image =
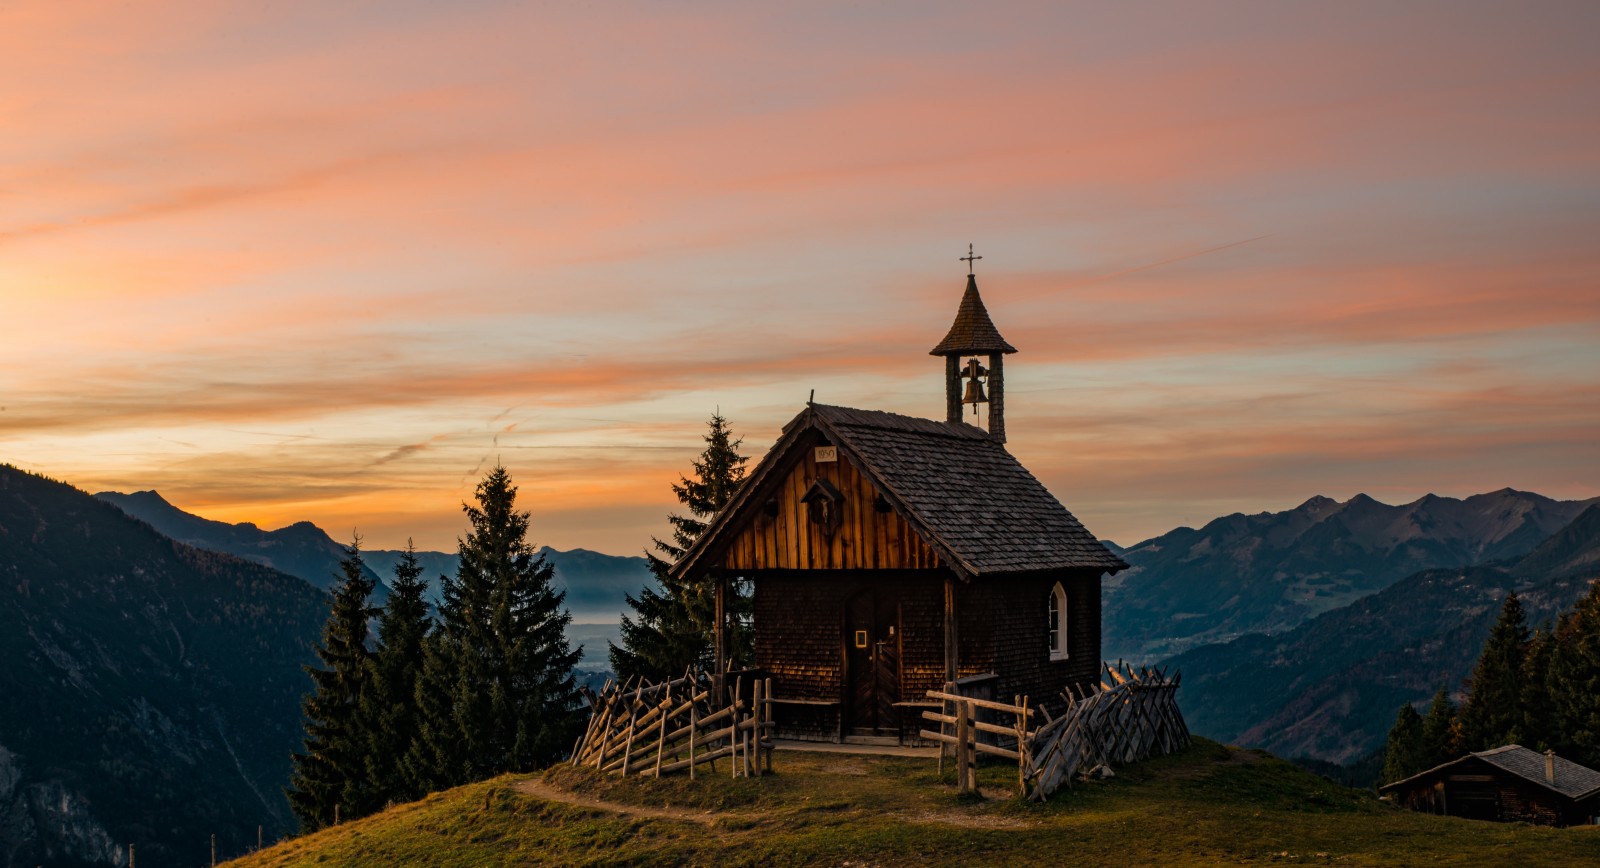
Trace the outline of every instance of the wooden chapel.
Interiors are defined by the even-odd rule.
[[[954,682],[965,694],[993,698],[1022,694],[1049,705],[1069,683],[1081,687],[1097,682],[1101,666],[1101,578],[1128,566],[1101,543],[1005,449],[1003,360],[1016,351],[995,328],[970,273],[953,326],[930,354],[945,357],[946,419],[937,421],[884,412],[810,403],[791,421],[733,498],[673,567],[674,576],[710,576],[718,582],[718,625],[727,581],[736,577],[752,582],[756,665],[771,681],[779,737],[817,740],[914,740],[926,691]],[[968,404],[989,406],[987,430],[963,420]],[[724,629],[718,626],[716,661],[725,670]]]

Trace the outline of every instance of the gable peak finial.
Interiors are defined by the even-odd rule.
[[[969,241],[969,252],[968,256],[959,258],[959,261],[966,261],[969,265],[969,276],[974,275],[973,265],[974,261],[984,258],[980,255],[975,255],[973,251],[974,246]]]

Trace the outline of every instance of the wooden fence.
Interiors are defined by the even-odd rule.
[[[1181,749],[1191,740],[1175,698],[1181,677],[1168,678],[1163,670],[1105,665],[1099,689],[1062,693],[1069,706],[1060,717],[1052,717],[1044,707],[1031,705],[1027,697],[1017,697],[1013,705],[972,698],[949,691],[928,691],[928,697],[943,702],[943,710],[923,712],[923,720],[940,725],[938,731],[921,730],[920,737],[941,743],[940,773],[947,750],[953,751],[959,789],[965,793],[976,789],[974,770],[977,753],[999,756],[1018,763],[1018,793],[1040,801],[1079,776],[1102,766],[1122,765]],[[979,720],[980,715],[989,717],[994,722]]]
[[[728,758],[731,776],[762,776],[763,752],[766,772],[771,772],[772,752],[771,679],[734,678],[731,695],[716,689],[712,680],[699,673],[687,673],[684,677],[661,683],[608,684],[592,701],[593,710],[585,732],[575,746],[570,763],[618,773],[658,776],[687,769],[692,780],[698,766],[709,764],[715,773],[717,760]]]

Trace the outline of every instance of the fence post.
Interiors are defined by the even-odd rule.
[[[1021,697],[1019,704],[1021,711],[1017,718],[1018,783],[1019,791],[1019,798],[1026,796],[1026,783],[1028,768],[1031,763],[1031,757],[1028,744],[1028,697]]]
[[[964,748],[967,735],[967,729],[963,703],[952,702],[955,719],[955,732],[954,759],[957,779],[958,792],[964,794],[968,792],[964,761]]]
[[[753,760],[754,774],[758,777],[762,775],[761,763],[762,755],[761,741],[763,722],[763,710],[764,685],[761,679],[753,679],[753,725],[751,735],[752,742],[755,749]]]
[[[765,750],[766,774],[772,773],[773,755],[775,748],[776,729],[772,699],[773,691],[771,678],[767,677],[764,681],[763,697],[766,704],[763,713],[763,734],[770,731],[771,737]]]
[[[973,745],[975,734],[972,724],[974,719],[973,707],[969,702],[959,701],[955,704],[957,708],[957,736],[956,757],[959,790],[962,795],[976,791],[974,760],[975,749]]]

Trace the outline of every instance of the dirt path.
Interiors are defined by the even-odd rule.
[[[524,780],[513,785],[513,791],[543,800],[609,812],[621,815],[691,822],[711,826],[727,815],[707,810],[703,811],[632,805],[602,800],[555,788],[539,780]],[[894,812],[893,817],[912,823],[936,823],[972,828],[1014,829],[1030,827],[1034,824],[1013,818],[934,809],[911,812]]]
[[[601,800],[554,788],[539,780],[525,780],[512,785],[516,792],[547,801],[584,807],[625,815],[694,822],[710,826],[722,816],[713,812],[631,805]]]

